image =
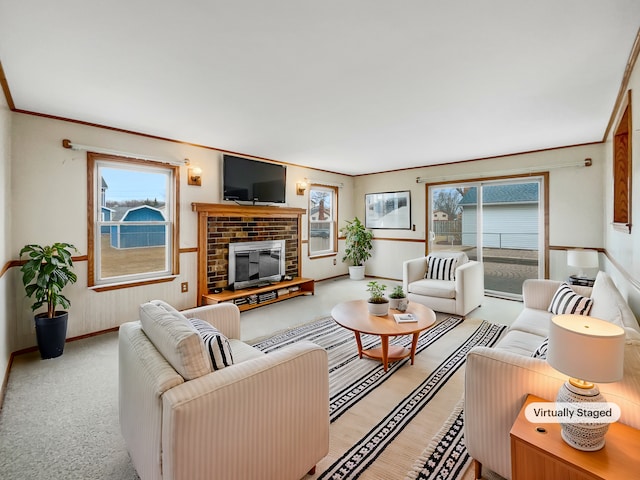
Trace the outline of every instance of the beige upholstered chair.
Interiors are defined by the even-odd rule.
[[[306,340],[266,354],[240,341],[240,315],[237,307],[229,303],[202,307],[180,312],[151,303],[141,306],[140,321],[124,323],[119,330],[119,413],[121,430],[134,466],[142,480],[246,479],[253,478],[297,480],[304,477],[329,452],[328,367],[326,350]],[[193,323],[185,317],[198,318],[214,326],[228,338],[233,358],[232,364],[215,371],[213,358],[198,333],[195,337],[188,327]]]
[[[464,252],[456,251],[440,251],[431,253],[427,256],[405,261],[403,265],[403,287],[407,295],[408,300],[424,304],[435,311],[464,316],[482,304],[484,297],[484,274],[483,265],[476,261],[470,260]]]

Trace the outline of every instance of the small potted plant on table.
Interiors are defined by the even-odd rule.
[[[405,302],[401,301],[406,298],[406,296],[401,285],[396,285],[392,292],[389,296],[389,308],[394,309],[399,309],[400,304]],[[406,311],[406,305],[405,308]]]
[[[388,314],[389,304],[389,300],[384,295],[384,290],[386,289],[386,285],[378,283],[377,281],[372,281],[367,284],[367,289],[370,293],[370,297],[368,300],[368,307],[370,315],[380,316],[384,316]]]
[[[47,310],[34,316],[38,346],[43,359],[54,358],[62,355],[66,338],[68,312],[55,310],[58,305],[65,309],[70,307],[70,301],[62,294],[62,290],[67,284],[76,282],[77,276],[72,270],[73,264],[71,250],[78,252],[76,247],[67,243],[55,243],[49,246],[30,244],[23,247],[20,252],[20,257],[26,254],[29,258],[20,268],[27,297],[34,297],[35,301],[30,308],[34,311],[46,304]]]

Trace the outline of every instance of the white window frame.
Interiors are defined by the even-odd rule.
[[[88,286],[98,291],[172,280],[176,277],[179,272],[178,251],[178,222],[179,168],[174,166],[116,156],[88,153],[89,201],[89,261]],[[108,221],[104,220],[101,209],[102,189],[102,176],[100,172],[102,168],[111,168],[125,170],[148,172],[166,175],[166,195],[163,221],[144,221],[126,222],[126,226],[143,225],[165,225],[165,264],[163,270],[107,277],[101,275],[102,268],[101,261],[101,244],[100,237],[102,228],[123,225],[122,221]]]

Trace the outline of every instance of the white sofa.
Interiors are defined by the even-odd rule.
[[[567,377],[548,365],[546,360],[531,357],[547,336],[552,313],[547,310],[556,291],[562,282],[547,280],[526,280],[523,286],[524,309],[495,348],[474,347],[467,356],[465,379],[464,435],[469,454],[474,459],[477,479],[483,466],[506,478],[511,479],[510,430],[528,394],[553,401]],[[599,389],[606,399],[619,405],[622,412],[620,422],[640,429],[640,328],[637,320],[608,274],[599,271],[593,288],[572,286],[575,292],[593,299],[593,307],[588,315],[615,323],[625,328],[626,334],[624,375],[622,381],[606,384],[599,384]]]
[[[482,263],[469,259],[463,251],[437,251],[421,257],[405,261],[403,265],[403,287],[409,301],[421,303],[435,311],[464,316],[482,304],[484,297],[484,271]],[[427,264],[429,257],[444,258],[453,258],[456,262],[454,278],[450,280],[435,279],[425,278],[428,271]]]
[[[140,307],[140,320],[123,324],[119,331],[119,413],[121,430],[134,466],[142,480],[246,479],[250,478],[298,480],[315,469],[315,464],[328,453],[329,439],[328,374],[327,354],[324,349],[310,342],[299,342],[266,355],[240,340],[240,314],[234,304],[219,304],[178,312],[162,302],[154,301]],[[213,364],[200,335],[189,331],[190,324],[186,317],[201,319],[213,325],[228,338],[233,358],[233,365],[212,371]]]

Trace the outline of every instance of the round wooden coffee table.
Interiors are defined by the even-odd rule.
[[[434,324],[436,319],[434,311],[424,305],[414,302],[409,303],[406,313],[390,309],[386,316],[373,316],[369,314],[366,300],[357,300],[340,303],[331,310],[331,317],[340,325],[354,332],[360,359],[364,355],[368,357],[382,361],[385,373],[389,367],[387,363],[410,357],[412,366],[414,363],[415,353],[420,333]],[[381,336],[381,347],[363,350],[360,335],[362,333]],[[411,349],[398,345],[389,345],[389,337],[399,336],[402,335],[413,335]],[[411,314],[418,321],[407,323],[397,323],[393,315],[402,313]]]

